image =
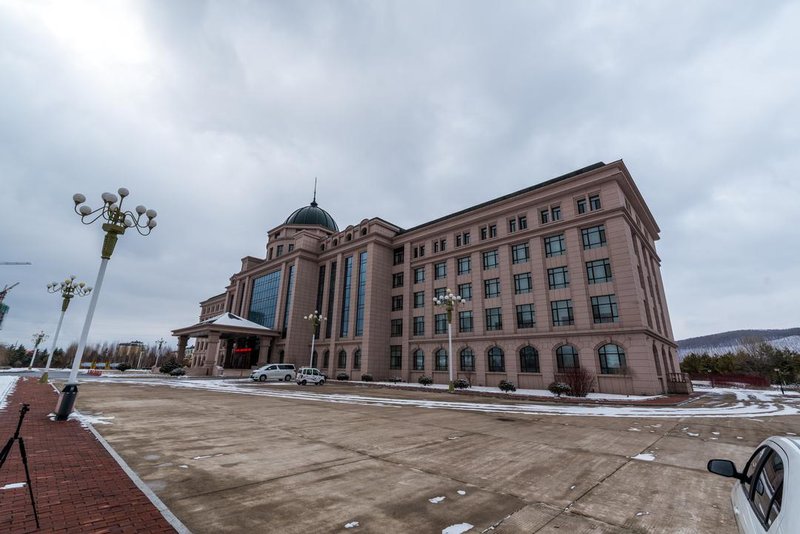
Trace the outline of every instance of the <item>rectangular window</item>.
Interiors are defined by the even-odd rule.
[[[590,195],[589,198],[589,206],[592,211],[598,210],[601,209],[601,205],[599,193],[595,195]]]
[[[403,287],[404,279],[404,273],[400,272],[401,273],[394,273],[392,276],[392,287],[394,288]]]
[[[351,283],[353,263],[353,256],[345,258],[343,286],[342,293],[342,301],[340,321],[340,337],[346,337],[349,335],[350,315]]]
[[[483,269],[486,270],[497,268],[498,264],[498,250],[493,250],[491,251],[483,252],[482,256],[483,258]]]
[[[424,282],[425,278],[425,268],[423,267],[419,267],[414,269],[414,283],[419,283]]]
[[[393,256],[393,265],[398,265],[404,263],[404,250],[403,246],[398,248],[394,249]]]
[[[585,198],[581,198],[576,201],[577,213],[579,214],[583,214],[586,212],[587,206],[587,202]]]
[[[433,251],[434,253],[438,253],[439,251],[439,242],[437,241],[433,241]]]
[[[611,281],[612,277],[609,259],[602,259],[600,260],[586,262],[586,266],[588,281],[589,284],[602,283]]]
[[[532,284],[531,273],[530,272],[526,273],[514,274],[514,280],[515,294],[519,294],[530,293],[532,290]]]
[[[355,336],[362,336],[364,328],[364,318],[366,297],[365,296],[366,288],[367,266],[367,252],[361,252],[359,255],[359,279],[357,291],[356,311],[355,330]]]
[[[333,261],[331,264],[329,279],[328,300],[328,321],[326,321],[326,337],[330,338],[332,334],[333,322],[334,305],[335,287],[337,267],[337,262]]]
[[[419,250],[419,255],[420,257],[424,257],[425,255],[425,245],[420,245]]]
[[[549,223],[549,210],[545,209],[540,211],[540,220],[542,224],[546,224]]]
[[[413,294],[414,304],[414,308],[420,308],[424,307],[424,295],[425,295],[424,291],[419,291],[421,292],[416,292]]]
[[[424,317],[413,317],[413,336],[420,336],[424,335],[425,328],[424,327]]]
[[[468,232],[464,232],[463,235],[463,244],[466,245],[470,244],[470,233]]]
[[[484,294],[485,298],[494,298],[500,296],[500,282],[499,278],[484,280]]]
[[[480,228],[480,239],[482,240],[486,240],[488,236],[488,227],[485,226]]]
[[[574,325],[574,318],[571,300],[551,301],[551,310],[553,326],[559,326]]]
[[[559,289],[569,287],[569,279],[567,267],[561,267],[551,268],[547,270],[548,274],[548,279],[549,289]]]
[[[595,323],[610,323],[617,322],[618,318],[618,310],[615,295],[605,295],[603,296],[599,296],[591,297],[591,304],[594,322]]]
[[[459,314],[459,332],[473,332],[473,311],[460,311]]]
[[[447,273],[446,262],[442,262],[434,264],[435,275],[434,273],[434,278],[438,280],[446,277]]]
[[[447,313],[441,314],[434,314],[435,330],[435,334],[442,334],[447,333]]]
[[[424,354],[422,350],[418,349],[413,353],[413,370],[424,370]]]
[[[557,221],[561,219],[561,211],[560,206],[555,206],[551,208],[551,220],[553,221]]]
[[[391,319],[391,334],[389,334],[393,337],[398,337],[403,335],[403,323],[402,319]]]
[[[558,235],[544,238],[545,252],[545,257],[550,257],[562,255],[566,253],[566,249],[565,242],[563,233]]]
[[[398,311],[403,309],[403,295],[394,295],[396,296],[392,296],[392,311]]]
[[[606,238],[604,225],[599,225],[593,227],[585,228],[581,230],[584,249],[591,249],[601,247],[606,244]]]
[[[442,239],[440,242],[440,250],[441,252],[445,252],[447,248],[447,243],[446,239]]]
[[[535,327],[535,313],[533,304],[516,305],[517,327],[520,328],[530,328]]]
[[[434,288],[434,298],[438,299],[443,298],[446,294],[446,288],[442,287],[438,288]]]
[[[489,308],[485,310],[486,330],[489,331],[493,331],[502,330],[502,321],[501,308]]]
[[[472,297],[472,284],[470,283],[458,284],[458,295],[462,297],[465,301],[471,301]]]
[[[276,251],[276,256],[281,256],[283,252],[283,245],[278,245]]]
[[[467,274],[471,272],[471,259],[468,255],[467,257],[458,258],[457,263],[458,271],[458,275]]]
[[[515,264],[524,263],[528,262],[529,258],[529,247],[527,243],[521,243],[523,244],[512,245],[511,249],[512,257],[512,263]]]
[[[294,244],[289,244],[288,247],[288,252],[292,252],[294,249]]]
[[[389,368],[394,370],[395,369],[402,369],[402,346],[396,345],[391,345],[390,348],[390,362]]]
[[[280,271],[276,271],[257,278],[253,281],[251,301],[248,319],[268,328],[275,328],[275,317],[280,285]]]
[[[490,225],[489,228],[489,237],[492,238],[496,237],[497,235],[497,229],[496,225]]]
[[[415,260],[418,256],[418,247],[413,247],[413,258],[415,258]]]
[[[513,233],[516,232],[517,228],[517,223],[516,219],[512,219],[514,218],[508,220],[508,229],[509,233]]]
[[[458,247],[462,246],[462,235],[460,234],[456,234],[455,239],[455,246]]]
[[[526,216],[519,216],[518,218],[518,222],[519,230],[523,230],[527,229],[527,220]]]

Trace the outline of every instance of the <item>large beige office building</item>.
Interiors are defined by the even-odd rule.
[[[192,374],[217,374],[223,369],[246,369],[269,362],[290,362],[299,367],[311,364],[312,324],[303,317],[316,310],[328,319],[318,328],[313,364],[333,376],[344,371],[354,379],[369,373],[377,380],[396,378],[412,382],[426,374],[439,384],[448,382],[447,314],[432,301],[449,289],[468,300],[453,311],[453,363],[456,376],[478,385],[496,386],[504,378],[522,388],[543,389],[569,368],[578,366],[596,374],[596,391],[629,394],[654,394],[686,390],[680,371],[655,244],[660,230],[623,161],[608,164],[599,163],[405,230],[380,218],[366,219],[342,229],[315,201],[293,212],[283,223],[269,231],[264,258],[246,257],[224,292],[201,302],[200,323],[174,331],[182,351],[191,337],[197,338],[192,359]]]

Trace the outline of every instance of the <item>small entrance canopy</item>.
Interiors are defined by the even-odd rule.
[[[189,337],[198,338],[207,338],[207,356],[204,363],[205,371],[200,373],[209,375],[216,374],[215,370],[219,365],[219,345],[221,340],[231,341],[246,338],[257,338],[259,342],[259,361],[265,360],[271,346],[272,340],[279,336],[279,332],[243,318],[229,312],[225,312],[217,316],[188,327],[179,328],[172,331],[172,335],[178,337],[178,357],[181,362],[184,358]],[[233,348],[231,343],[226,343],[226,360]]]

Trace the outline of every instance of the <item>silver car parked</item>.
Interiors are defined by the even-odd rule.
[[[249,377],[254,381],[259,381],[263,382],[269,380],[276,380],[289,382],[295,378],[295,368],[294,364],[268,364],[253,371]]]

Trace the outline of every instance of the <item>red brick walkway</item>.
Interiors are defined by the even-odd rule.
[[[14,435],[22,402],[30,404],[30,411],[26,414],[20,433],[24,440],[41,529],[37,531],[27,487],[0,490],[0,533],[40,532],[77,533],[162,533],[175,531],[146,496],[138,488],[90,431],[84,428],[77,421],[55,422],[47,417],[54,409],[58,396],[51,385],[40,384],[31,378],[20,378],[13,393],[6,399],[7,405],[0,413],[0,448]],[[25,481],[25,474],[18,446],[16,442],[0,473],[0,487]]]

